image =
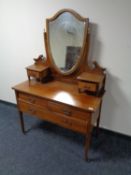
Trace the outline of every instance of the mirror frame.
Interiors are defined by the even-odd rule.
[[[89,19],[87,18],[82,17],[82,16],[75,11],[71,9],[61,9],[63,10],[59,10],[53,17],[49,18],[46,19],[46,23],[47,39],[47,50],[48,60],[49,58],[51,68],[55,70],[55,71],[61,75],[71,75],[73,73],[79,68],[80,64],[85,58],[84,58],[86,54],[85,54],[87,42],[86,44],[87,40],[87,39],[89,24]],[[65,72],[60,70],[55,63],[55,62],[52,55],[50,44],[49,27],[49,23],[57,19],[60,15],[64,13],[64,12],[68,12],[74,16],[75,18],[84,23],[85,23],[84,32],[84,36],[83,43],[79,58],[78,59],[75,65],[69,70]]]

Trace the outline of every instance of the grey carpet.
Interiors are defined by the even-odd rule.
[[[90,149],[89,154],[90,161],[86,163],[83,159],[83,143],[84,137],[81,135],[46,122],[41,121],[27,115],[24,115],[26,128],[28,132],[26,135],[23,135],[20,129],[19,123],[19,119],[17,110],[15,106],[10,105],[0,102],[0,175],[131,175],[131,138],[126,137],[115,134],[111,134],[102,130],[101,130],[98,139],[93,135]]]

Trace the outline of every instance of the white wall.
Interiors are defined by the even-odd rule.
[[[107,76],[106,93],[104,100],[102,111],[102,117],[101,124],[102,126],[111,130],[126,134],[131,136],[131,68],[131,22],[130,18],[131,14],[131,1],[129,0],[69,0],[71,1],[63,0],[0,0],[0,99],[15,103],[15,98],[14,93],[11,87],[16,84],[26,79],[27,79],[25,67],[33,63],[32,58],[37,57],[40,53],[45,54],[43,39],[43,29],[45,25],[45,18],[52,16],[57,11],[62,8],[72,8],[82,15],[90,18],[92,36],[91,43],[90,58],[96,59],[100,64],[107,68],[108,75]]]

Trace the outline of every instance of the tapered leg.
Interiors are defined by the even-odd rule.
[[[100,119],[101,113],[102,101],[101,102],[99,110],[99,115],[97,120],[96,131],[96,132],[97,137],[99,133],[99,129]]]
[[[25,130],[24,123],[23,113],[20,111],[19,110],[20,121],[22,133],[25,134]]]
[[[28,80],[30,83],[30,75],[26,75],[28,76]]]
[[[91,133],[90,133],[86,135],[85,138],[85,160],[88,160],[88,154],[90,143],[91,137]]]

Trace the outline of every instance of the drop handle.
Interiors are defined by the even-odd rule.
[[[63,112],[65,115],[70,116],[71,115],[71,111],[69,111],[65,109],[64,108]]]

